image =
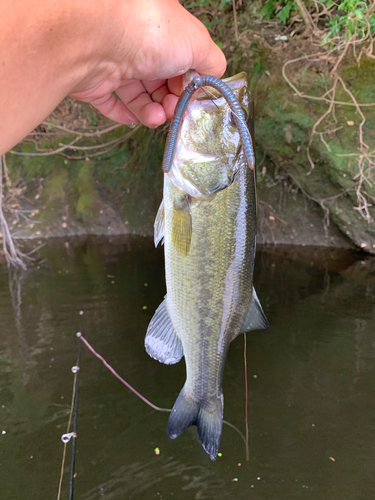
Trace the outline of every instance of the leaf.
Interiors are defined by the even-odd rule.
[[[205,27],[208,29],[213,25],[219,22],[219,19],[217,18],[213,19],[212,21],[208,22],[204,22]]]
[[[260,12],[260,15],[265,17],[269,20],[274,12],[275,10],[273,1],[269,0],[267,0],[267,1],[263,7]]]
[[[276,16],[277,17],[282,20],[285,25],[289,17],[293,4],[293,2],[288,2]]]

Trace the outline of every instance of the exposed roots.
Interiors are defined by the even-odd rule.
[[[59,143],[60,148],[44,150],[39,147],[39,140],[44,137],[49,136],[50,132],[38,132],[38,139],[34,139],[32,133],[24,139],[34,143],[36,152],[20,152],[13,150],[8,151],[11,154],[22,156],[44,156],[59,155],[72,160],[87,160],[97,156],[106,154],[114,148],[127,140],[142,126],[139,124],[130,131],[118,138],[107,142],[103,142],[90,146],[81,146],[76,143],[86,138],[97,138],[124,125],[119,124],[89,133],[72,130],[63,126],[52,123],[43,122],[42,125],[46,125],[48,129],[56,128],[67,134],[74,134],[75,137],[67,144]],[[76,155],[75,152],[83,153]]]
[[[2,244],[3,250],[8,267],[14,266],[13,267],[26,270],[26,263],[34,259],[21,251],[13,239],[7,222],[4,215],[3,211],[4,187],[10,190],[11,184],[9,174],[4,156],[0,156],[0,237],[2,240]]]
[[[325,102],[328,106],[326,110],[314,123],[307,148],[307,157],[311,168],[306,175],[310,175],[315,166],[310,150],[315,137],[318,136],[320,140],[328,151],[332,152],[329,143],[330,137],[344,126],[338,122],[335,111],[337,106],[354,107],[361,120],[358,126],[358,150],[348,154],[337,154],[337,156],[349,156],[349,163],[355,158],[357,168],[357,172],[353,179],[353,185],[335,197],[341,196],[349,191],[354,191],[356,195],[357,206],[352,207],[369,223],[374,221],[369,209],[372,205],[371,200],[375,201],[367,191],[365,186],[372,187],[375,180],[375,149],[370,152],[370,147],[366,142],[364,135],[364,126],[366,122],[366,117],[364,112],[366,108],[375,106],[375,103],[359,103],[339,73],[340,66],[348,55],[349,48],[351,48],[355,60],[359,63],[363,55],[375,59],[373,52],[374,41],[368,24],[368,31],[360,39],[355,32],[348,41],[336,37],[334,49],[321,50],[315,54],[305,55],[295,59],[287,61],[282,68],[282,76],[298,97],[306,99]],[[332,85],[325,93],[320,96],[307,95],[300,91],[287,75],[286,70],[290,65],[304,61],[308,64],[326,59],[332,66],[329,76],[333,79]],[[325,227],[329,225],[329,210],[324,203],[332,198],[328,198],[324,200],[316,200],[322,208],[325,214]],[[324,31],[319,31],[316,24],[311,42],[321,42],[325,34]],[[342,101],[337,98],[339,87],[348,97],[349,101]],[[316,2],[318,13],[323,4]],[[367,19],[369,24],[370,15],[375,8],[375,3]],[[355,125],[348,121],[345,125]]]

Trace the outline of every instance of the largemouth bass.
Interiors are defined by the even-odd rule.
[[[244,148],[243,131],[240,127],[247,126],[239,120],[240,111],[234,114],[226,99],[216,90],[208,87],[206,92],[199,88],[183,113],[181,127],[177,121],[174,140],[176,145],[169,158],[169,167],[165,168],[163,200],[155,221],[155,245],[164,238],[167,295],[150,322],[145,340],[146,349],[149,355],[166,364],[177,363],[184,355],[186,366],[186,382],[174,405],[167,424],[167,433],[170,438],[175,438],[191,425],[196,425],[203,448],[214,461],[217,457],[222,430],[223,414],[223,401],[222,384],[224,367],[230,342],[239,334],[251,330],[268,328],[268,323],[253,287],[253,275],[256,241],[256,197],[255,172],[247,165],[252,154],[250,135],[250,149]],[[245,73],[223,80],[228,85],[247,117],[251,115],[251,102]]]

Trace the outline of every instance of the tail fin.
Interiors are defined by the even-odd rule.
[[[187,394],[184,387],[180,393],[174,405],[167,424],[167,434],[171,439],[175,439],[188,427],[196,424],[201,444],[212,460],[216,460],[222,431],[223,419],[223,396],[212,398],[208,400],[196,401]]]

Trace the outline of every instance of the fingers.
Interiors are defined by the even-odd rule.
[[[128,125],[132,125],[140,122],[150,128],[155,128],[162,124],[173,116],[174,110],[178,97],[170,94],[170,91],[165,80],[159,80],[142,82],[137,80],[128,80],[116,89],[116,93],[119,98],[110,92],[99,98],[91,100],[86,95],[85,100],[88,101],[106,117],[116,122]]]
[[[132,125],[137,124],[139,120],[137,118],[125,105],[121,100],[117,99],[115,95],[111,93],[97,99],[94,99],[91,103],[95,108],[108,118],[116,122],[128,125]]]
[[[151,92],[153,90],[151,95],[147,91],[143,83],[138,80],[128,80],[115,91],[124,104],[142,123],[150,128],[155,128],[165,122],[166,118],[166,115],[162,105],[158,102],[154,102],[158,100],[162,101],[168,91],[165,84],[156,81],[146,83]],[[155,94],[155,100],[151,99]]]
[[[178,99],[176,95],[168,93],[170,94],[166,95],[162,102],[165,114],[168,120],[171,120],[173,116]]]
[[[168,87],[171,93],[172,93],[178,96],[182,93],[183,87],[183,78],[182,76],[178,76],[172,78],[168,80]]]
[[[167,120],[172,119],[179,96],[183,89],[183,78],[178,76],[167,80],[155,80],[151,81],[129,80],[125,80],[116,90],[119,99],[111,92],[107,93],[103,96],[92,100],[87,96],[80,96],[78,97],[89,102],[105,116],[110,119],[119,123],[130,125],[140,122],[150,128],[155,128],[162,124]]]

